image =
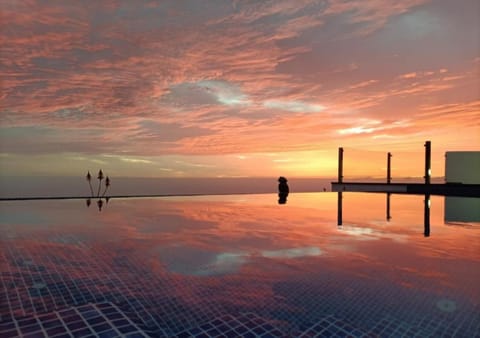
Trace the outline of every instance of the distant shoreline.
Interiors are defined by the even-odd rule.
[[[118,177],[112,176],[111,185],[107,193],[112,198],[195,196],[212,195],[266,194],[278,192],[278,177],[206,178],[138,178]],[[19,176],[13,177],[0,176],[0,201],[18,200],[65,199],[83,199],[92,198],[87,181],[84,176],[72,177],[23,177]],[[330,177],[314,178],[287,177],[291,193],[304,192],[314,192],[331,191],[331,183],[338,179]],[[369,177],[371,178],[349,178],[348,181],[356,181],[385,182],[385,179]],[[422,182],[422,178],[393,178],[392,182]],[[94,178],[92,182],[95,192],[98,182]],[[434,178],[432,182],[443,182],[443,178]]]
[[[133,195],[117,195],[93,197],[91,196],[49,196],[27,197],[14,197],[0,198],[0,201],[18,201],[41,200],[64,200],[87,199],[112,199],[135,198],[146,198],[169,197],[185,197],[208,196],[216,196],[239,195],[247,195],[274,194],[273,192],[263,193],[252,193],[243,192],[239,193],[220,193],[204,194],[200,193],[184,194],[155,194]],[[305,193],[312,193],[310,192],[302,192]]]

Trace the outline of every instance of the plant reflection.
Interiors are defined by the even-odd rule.
[[[105,197],[105,204],[108,204],[109,200],[110,197],[106,196],[105,196],[111,184],[110,182],[110,178],[107,176],[105,177],[103,171],[100,169],[97,176],[98,182],[97,194],[98,195],[94,196],[93,189],[91,182],[92,177],[89,171],[87,172],[86,179],[89,185],[90,193],[91,193],[91,197],[87,198],[86,201],[86,207],[90,207],[92,198],[97,198],[97,206],[99,211],[101,211],[104,205],[103,197],[104,199]],[[105,187],[103,191],[102,195],[100,195],[102,184],[102,180],[105,178]]]

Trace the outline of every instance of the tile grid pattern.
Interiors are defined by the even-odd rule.
[[[15,319],[7,324],[0,324],[0,333],[2,337],[24,337],[28,338],[53,337],[132,337],[148,337],[148,335],[139,328],[117,307],[113,304],[109,303],[102,303],[98,304],[89,304],[79,307],[71,307],[36,316],[31,316],[20,319]]]
[[[480,336],[480,327],[476,319],[479,312],[478,306],[469,308],[467,301],[458,300],[465,311],[449,313],[434,316],[430,315],[433,297],[425,293],[378,285],[371,281],[352,280],[350,275],[321,269],[319,274],[312,273],[290,278],[288,282],[278,281],[272,284],[273,290],[283,301],[272,299],[254,312],[245,312],[245,307],[218,303],[211,294],[221,290],[208,287],[200,288],[196,285],[197,279],[191,276],[176,276],[163,270],[152,272],[140,258],[103,247],[90,245],[74,238],[57,234],[48,238],[54,245],[44,245],[26,238],[14,247],[7,241],[2,241],[1,261],[0,336],[5,337],[21,335],[31,337],[52,336],[89,336],[114,337],[118,335],[147,336],[226,336],[259,336],[272,337],[293,336],[312,337],[330,335],[364,337],[374,336],[419,337]],[[221,277],[223,283],[231,283],[234,277]],[[178,297],[195,288],[199,293]],[[251,282],[243,287],[251,289],[256,285]],[[57,244],[69,242],[68,246]]]

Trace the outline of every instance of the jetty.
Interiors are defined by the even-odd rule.
[[[404,194],[427,195],[455,196],[460,197],[473,197],[480,198],[480,184],[463,183],[455,182],[448,182],[441,184],[435,183],[431,183],[431,141],[425,141],[425,166],[424,183],[391,183],[391,159],[392,155],[389,151],[387,155],[387,175],[385,183],[373,182],[345,182],[343,179],[343,148],[339,147],[338,160],[338,180],[335,182],[331,182],[331,190],[334,192],[359,192],[382,193]]]

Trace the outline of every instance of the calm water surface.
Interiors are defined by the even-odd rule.
[[[145,337],[317,337],[339,336],[370,337],[471,337],[480,336],[480,222],[456,222],[445,214],[444,197],[432,197],[429,217],[430,235],[425,237],[424,197],[392,195],[390,201],[390,218],[387,222],[386,195],[344,193],[342,203],[342,225],[338,225],[338,201],[335,193],[290,194],[287,205],[279,205],[275,194],[112,200],[99,213],[94,201],[88,209],[83,200],[53,201],[0,202],[0,337],[55,337],[118,336]]]

